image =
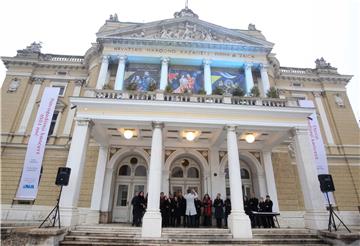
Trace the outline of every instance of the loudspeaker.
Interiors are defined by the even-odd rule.
[[[335,189],[332,177],[330,174],[321,174],[317,176],[319,177],[318,178],[320,183],[320,188],[322,192],[331,192],[335,191]]]
[[[55,183],[56,185],[67,186],[68,184],[71,171],[71,168],[65,167],[59,167],[58,170],[56,179]]]

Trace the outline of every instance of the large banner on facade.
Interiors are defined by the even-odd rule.
[[[326,154],[323,141],[320,130],[319,124],[318,122],[316,113],[313,113],[308,119],[308,125],[310,133],[310,137],[313,151],[315,159],[317,174],[328,174],[328,166]],[[308,108],[312,108],[315,106],[314,105],[313,101],[307,100],[299,100],[299,103],[301,107]]]
[[[192,69],[184,69],[170,68],[168,76],[168,81],[169,83],[172,87],[174,93],[183,93],[187,91],[189,92],[196,93],[200,90],[204,88],[203,85],[203,71],[201,70],[197,70],[195,67],[192,71]]]
[[[212,89],[213,91],[216,87],[220,87],[224,92],[228,93],[232,93],[232,91],[236,88],[240,88],[246,91],[246,87],[245,78],[244,74],[232,72],[212,71],[211,73]]]
[[[159,88],[160,74],[160,65],[148,64],[138,64],[134,63],[136,64],[129,64],[124,77],[125,87],[132,83],[136,84],[137,88],[135,89],[138,91],[148,91],[150,86],[152,86],[156,85],[156,88]]]
[[[50,87],[45,88],[34,124],[29,141],[25,157],[24,165],[18,189],[16,195],[16,199],[21,200],[34,200],[37,195],[39,181],[41,168],[46,144],[49,130],[51,122],[57,101],[59,93],[60,88]]]

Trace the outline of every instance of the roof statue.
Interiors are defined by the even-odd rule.
[[[248,28],[248,30],[255,31],[257,30],[255,26],[255,24],[249,23]]]
[[[335,68],[331,66],[329,62],[328,64],[325,59],[322,56],[320,59],[316,59],[315,61],[317,70],[318,68],[323,69],[328,69]]]
[[[188,1],[186,1],[185,8],[183,9],[179,12],[175,12],[174,15],[175,18],[189,17],[198,18],[198,15],[194,13],[191,9],[188,8]]]
[[[110,14],[109,19],[106,21],[114,22],[118,22],[119,20],[118,21],[118,16],[116,12],[114,15]]]
[[[32,43],[24,49],[20,50],[17,51],[17,56],[31,56],[35,54],[36,55],[41,53],[41,51],[42,45],[41,47],[42,42],[38,42],[38,43],[34,41],[33,43]]]

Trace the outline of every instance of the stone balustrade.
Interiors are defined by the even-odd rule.
[[[65,55],[61,55],[45,54],[44,56],[44,60],[59,62],[68,62],[83,63],[84,61],[84,57],[82,56],[75,56]]]
[[[105,90],[87,89],[85,92],[85,97],[93,97],[103,99],[143,100],[148,101],[154,101],[185,102],[199,103],[220,104],[244,105],[249,106],[283,107],[300,107],[296,98],[281,99],[273,98],[264,98],[242,97],[233,96],[229,94],[223,95],[208,95],[186,94],[165,93],[161,92],[150,92],[128,91]]]
[[[302,75],[313,75],[314,73],[315,72],[311,69],[307,68],[301,68],[285,67],[280,67],[280,69],[279,70],[281,74],[285,74]]]

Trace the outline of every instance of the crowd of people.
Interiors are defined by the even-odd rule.
[[[221,228],[228,226],[228,217],[231,212],[231,202],[229,198],[223,200],[219,192],[213,202],[208,194],[204,195],[203,199],[199,198],[197,191],[189,189],[184,196],[181,191],[177,192],[173,195],[166,196],[162,191],[160,194],[160,210],[162,217],[162,227],[201,227],[212,227],[212,215],[216,220],[216,227]],[[244,199],[244,208],[245,212],[250,218],[252,227],[262,227],[266,228],[275,227],[272,215],[264,216],[258,216],[252,212],[272,212],[272,206],[273,204],[268,195],[265,200],[260,196],[260,200],[253,195],[250,199],[245,196]],[[139,192],[132,200],[131,204],[133,205],[133,226],[140,226],[146,209],[147,200],[144,196],[144,192]]]

